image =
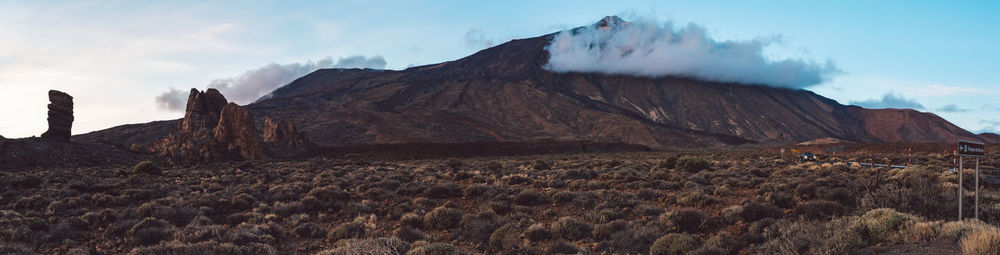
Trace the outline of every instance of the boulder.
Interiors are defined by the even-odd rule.
[[[47,93],[51,104],[48,104],[48,130],[40,136],[43,138],[64,141],[69,141],[71,136],[71,131],[72,123],[74,119],[73,114],[73,97],[63,92],[55,90],[51,90]]]

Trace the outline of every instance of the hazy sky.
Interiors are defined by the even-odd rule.
[[[1000,54],[1000,2],[974,1],[699,1],[681,2],[659,1],[619,3],[611,1],[314,1],[149,2],[137,1],[0,1],[0,135],[11,137],[38,135],[46,130],[47,89],[59,89],[75,96],[74,135],[119,125],[182,117],[183,113],[158,104],[157,97],[174,91],[254,78],[248,71],[287,67],[302,68],[359,57],[381,61],[378,66],[395,69],[456,59],[514,38],[530,37],[592,23],[607,15],[701,25],[715,40],[781,39],[767,48],[769,57],[831,61],[844,72],[829,82],[805,88],[840,102],[877,107],[917,107],[935,113],[971,131],[1000,130],[1000,72],[995,71]]]

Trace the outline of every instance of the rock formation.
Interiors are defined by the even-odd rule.
[[[227,99],[217,90],[213,88],[209,88],[205,92],[201,92],[196,89],[192,89],[189,95],[188,101],[186,106],[185,115],[180,126],[181,130],[191,132],[206,129],[213,129],[219,121],[220,114],[223,108],[227,103]]]
[[[214,89],[208,89],[204,93],[192,88],[188,101],[184,119],[182,119],[176,132],[170,133],[168,137],[156,142],[151,146],[151,150],[163,156],[166,160],[176,164],[224,160],[241,160],[258,159],[263,157],[259,136],[252,117],[246,110],[234,103],[228,103],[224,96]]]
[[[270,153],[274,156],[279,157],[291,157],[307,151],[311,148],[312,144],[308,140],[303,133],[298,132],[296,127],[288,121],[282,120],[275,120],[268,116],[264,121],[262,139],[266,143]]]
[[[73,97],[63,92],[55,90],[50,90],[48,93],[50,104],[48,104],[48,130],[40,136],[49,139],[66,141],[70,141],[72,123],[74,119],[73,114]]]
[[[160,155],[170,162],[176,164],[184,164],[213,161],[260,159],[270,157],[294,157],[309,150],[311,145],[306,139],[290,122],[278,121],[268,118],[264,121],[264,130],[263,139],[250,112],[235,103],[227,102],[224,96],[214,89],[208,89],[205,93],[193,88],[189,96],[184,118],[179,121],[176,131],[169,133],[167,137],[153,143],[149,150]],[[133,149],[138,150],[143,146],[133,145]]]
[[[234,103],[228,103],[223,107],[218,120],[218,124],[213,131],[215,142],[226,146],[225,151],[234,153],[238,152],[239,156],[243,159],[256,159],[262,156],[258,133],[251,115],[246,110]]]

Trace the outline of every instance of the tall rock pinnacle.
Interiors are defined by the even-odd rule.
[[[48,130],[40,136],[44,138],[57,140],[70,141],[71,133],[72,122],[74,121],[73,110],[73,97],[63,92],[55,90],[50,90],[48,93],[50,104],[48,104]]]

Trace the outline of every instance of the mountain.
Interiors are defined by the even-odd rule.
[[[1000,134],[994,133],[982,133],[978,135],[981,137],[988,143],[1000,144]]]
[[[593,73],[555,73],[542,68],[550,58],[546,48],[555,33],[542,36],[511,41],[454,61],[399,70],[343,69],[322,69],[300,78],[246,107],[258,120],[266,116],[290,121],[313,142],[322,146],[347,146],[377,144],[563,141],[586,141],[637,144],[655,148],[733,145],[749,143],[784,144],[827,138],[863,142],[952,142],[958,138],[985,140],[933,114],[911,110],[871,109],[845,105],[806,90],[720,82],[712,82],[682,77],[651,78]],[[101,131],[81,136],[92,141],[112,141],[116,135]],[[144,129],[164,134],[162,127],[115,127],[120,132],[134,132]],[[146,137],[127,136],[130,141],[150,141]],[[154,125],[164,126],[170,123],[162,122]],[[609,25],[605,21],[594,26]]]

